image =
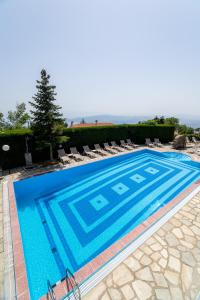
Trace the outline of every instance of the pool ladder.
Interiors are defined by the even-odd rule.
[[[71,292],[70,293],[70,295],[65,297],[67,298],[65,299],[81,300],[81,295],[79,287],[79,285],[76,280],[75,277],[71,271],[67,268],[66,270],[66,274],[65,279],[64,279],[66,283],[67,293]],[[50,283],[49,279],[47,282],[48,290],[47,299],[50,300],[57,300],[54,291],[54,286],[50,284]]]
[[[47,280],[47,284],[48,290],[47,299],[50,300],[56,300],[56,297],[54,292],[53,287],[50,282],[51,281]]]

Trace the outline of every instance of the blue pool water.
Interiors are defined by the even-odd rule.
[[[169,160],[164,154],[150,150],[142,150],[133,153],[129,153],[61,171],[34,177],[13,183],[14,185],[19,219],[28,278],[31,295],[31,299],[37,299],[47,292],[47,279],[53,284],[65,276],[65,269],[69,268],[73,273],[79,269],[113,243],[135,227],[185,189],[193,182],[200,178],[200,164],[190,161]]]

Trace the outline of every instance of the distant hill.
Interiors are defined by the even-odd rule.
[[[71,121],[75,122],[73,123],[80,123],[83,118],[87,123],[92,123],[96,121],[94,120],[98,120],[98,122],[110,122],[114,124],[136,124],[140,121],[144,121],[156,117],[151,115],[131,116],[127,116],[107,115],[94,115],[92,116],[85,116],[67,119],[67,123],[70,125]],[[200,126],[200,117],[188,116],[189,117],[183,116],[177,116],[182,124],[185,124],[194,128],[199,128]]]
[[[91,123],[96,121],[94,120],[98,120],[98,122],[110,122],[116,124],[132,124],[137,123],[142,120],[147,120],[151,118],[153,116],[132,116],[134,117],[129,116],[125,116],[107,115],[96,115],[92,116],[87,116],[79,117],[71,119],[67,119],[67,122],[69,125],[72,120],[75,123],[80,123],[83,118],[86,121],[84,122]]]

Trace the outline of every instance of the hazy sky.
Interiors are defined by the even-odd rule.
[[[18,102],[23,101],[28,102],[35,91],[35,80],[39,78],[41,68],[46,68],[52,77],[52,82],[57,86],[58,102],[62,105],[65,116],[75,116],[97,114],[139,115],[144,114],[171,114],[200,115],[200,0],[194,0],[53,0],[0,0],[0,111],[5,112],[10,109]]]

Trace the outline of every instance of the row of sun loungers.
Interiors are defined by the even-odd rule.
[[[104,148],[102,148],[99,144],[95,144],[94,146],[94,150],[91,150],[87,145],[83,147],[83,154],[85,155],[82,155],[78,152],[76,147],[71,147],[70,150],[71,154],[67,154],[64,149],[58,149],[58,155],[59,159],[63,164],[70,163],[71,163],[72,159],[76,161],[82,161],[86,158],[84,157],[94,158],[98,158],[100,154],[100,156],[106,156],[109,154],[116,154],[120,152],[124,152],[126,150],[132,150],[137,147],[139,146],[135,144],[129,139],[128,138],[126,143],[123,139],[120,142],[120,146],[116,144],[115,140],[111,142],[111,146],[108,142],[103,144]]]

